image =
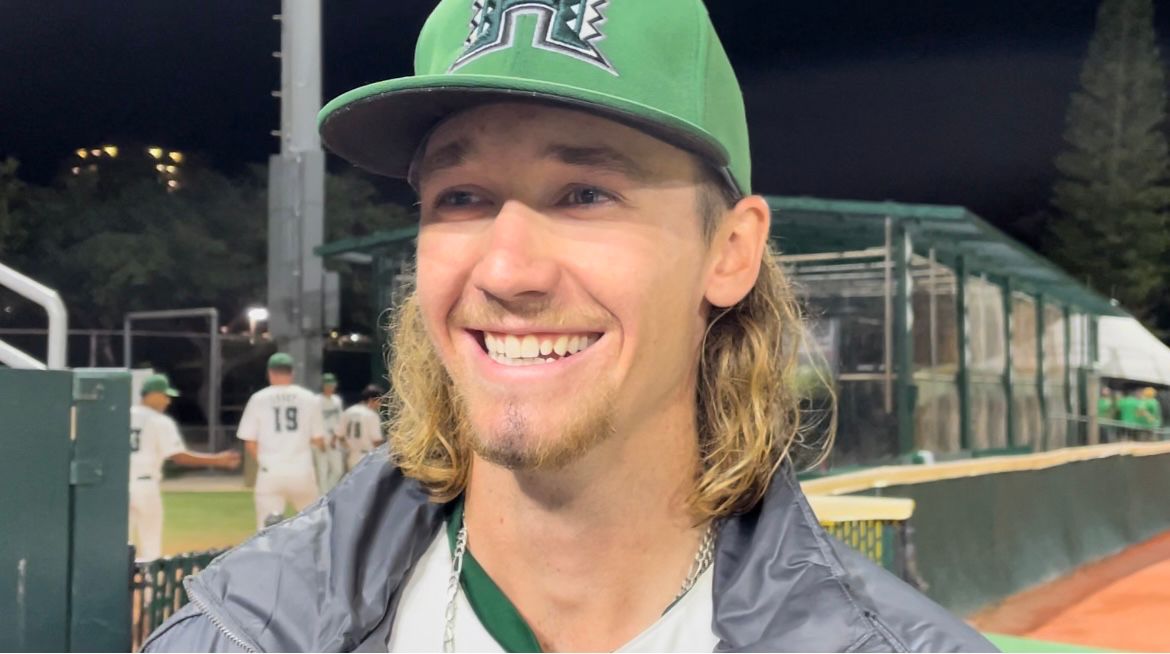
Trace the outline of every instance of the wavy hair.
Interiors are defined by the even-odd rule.
[[[758,281],[745,298],[731,308],[710,310],[701,350],[696,391],[697,426],[701,466],[687,502],[697,522],[716,519],[751,509],[763,496],[780,465],[786,460],[820,462],[828,452],[833,432],[817,443],[808,443],[801,425],[801,401],[795,377],[803,333],[801,313],[791,286],[770,245],[764,251]],[[389,413],[388,437],[395,462],[405,474],[420,481],[437,501],[450,501],[464,490],[470,473],[472,454],[470,443],[458,436],[469,427],[463,423],[453,385],[425,331],[418,299],[412,291],[391,320],[393,335],[389,368],[393,391],[387,396]],[[712,201],[701,200],[705,234],[712,234]]]

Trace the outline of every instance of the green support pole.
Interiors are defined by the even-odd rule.
[[[1088,317],[1086,355],[1086,374],[1093,376],[1094,381],[1093,385],[1096,389],[1096,394],[1100,392],[1099,335],[1099,316],[1090,314]],[[1089,396],[1086,392],[1086,410],[1096,411],[1097,395]],[[1099,426],[1096,436],[1098,442],[1100,442]]]
[[[956,380],[959,403],[960,433],[960,450],[970,451],[971,447],[970,374],[970,357],[966,295],[966,262],[964,256],[959,256],[955,263],[956,287],[956,322],[959,360]]]
[[[1015,446],[1015,437],[1013,393],[1012,354],[1012,326],[1013,318],[1012,285],[1010,279],[1005,279],[1002,285],[1002,296],[1004,319],[1004,357],[1003,384],[1006,402],[1005,407],[1006,443],[1009,448]]]
[[[1087,416],[1084,410],[1086,405],[1077,401],[1077,412],[1072,412],[1074,393],[1078,399],[1081,393],[1073,388],[1073,383],[1071,353],[1071,338],[1072,332],[1071,327],[1072,313],[1068,305],[1062,305],[1063,329],[1063,353],[1062,351],[1064,377],[1063,381],[1064,389],[1064,398],[1066,415]],[[1076,442],[1067,444],[1082,445],[1086,443],[1082,437],[1081,421],[1077,420],[1074,424],[1076,424]],[[1071,426],[1067,417],[1065,424]]]
[[[1044,367],[1046,362],[1045,351],[1045,316],[1044,307],[1045,301],[1043,295],[1037,294],[1035,298],[1035,310],[1037,373],[1032,383],[1036,383],[1042,420],[1041,431],[1039,435],[1040,441],[1038,450],[1049,450],[1050,440],[1049,409],[1045,391],[1046,377]]]
[[[913,382],[913,346],[911,320],[911,295],[910,260],[913,252],[911,236],[904,223],[900,221],[895,225],[893,245],[895,288],[894,309],[895,318],[894,325],[896,384],[895,395],[898,429],[899,453],[904,456],[914,450],[915,436],[914,411],[915,398]]]

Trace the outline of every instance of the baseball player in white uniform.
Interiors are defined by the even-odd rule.
[[[216,467],[231,469],[238,467],[240,460],[239,452],[229,450],[210,455],[190,452],[186,449],[175,421],[165,414],[173,398],[180,394],[171,386],[166,375],[156,374],[145,379],[141,389],[141,403],[130,408],[130,467],[129,512],[130,540],[136,544],[136,559],[144,561],[154,560],[162,557],[163,510],[160,487],[163,462],[169,459],[179,465],[187,467]]]
[[[254,501],[258,530],[263,528],[267,515],[283,513],[288,502],[299,512],[319,497],[312,453],[313,448],[323,449],[326,433],[318,399],[313,392],[293,383],[294,358],[284,353],[276,353],[268,360],[268,375],[270,386],[252,395],[246,406],[236,436],[244,442],[248,453],[257,460],[259,467],[254,492]]]
[[[348,455],[347,468],[352,469],[367,454],[384,441],[381,417],[378,412],[385,390],[371,384],[362,391],[359,402],[346,409],[342,415],[338,433],[344,436]]]
[[[317,396],[321,411],[327,436],[325,450],[313,450],[314,461],[320,494],[324,494],[333,488],[345,473],[345,458],[340,437],[335,436],[338,432],[342,412],[344,408],[341,398],[335,394],[337,383],[336,375],[325,373],[322,377],[322,393]]]

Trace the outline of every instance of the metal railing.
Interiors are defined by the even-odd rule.
[[[42,362],[0,339],[0,364],[16,368],[39,369],[66,369],[66,357],[68,322],[66,308],[57,292],[0,263],[0,286],[5,287],[39,305],[46,311],[48,318],[48,340],[46,361]]]
[[[218,549],[201,552],[183,554],[133,564],[131,582],[131,636],[130,651],[137,652],[150,633],[189,601],[182,583],[183,579],[202,570],[215,558],[228,550]]]

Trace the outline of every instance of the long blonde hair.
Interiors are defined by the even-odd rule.
[[[816,443],[806,443],[801,426],[801,409],[795,376],[803,332],[801,314],[789,281],[770,246],[765,249],[757,283],[744,299],[728,309],[711,310],[703,342],[696,391],[700,459],[702,466],[687,502],[697,521],[723,517],[752,508],[762,498],[778,467],[788,458],[818,461],[826,455],[832,435]],[[452,383],[426,333],[417,297],[412,291],[393,316],[390,371],[393,390],[388,396],[389,421],[388,435],[395,462],[407,475],[420,481],[437,501],[448,501],[459,495],[467,485],[472,459],[471,445],[458,435],[466,433]]]

